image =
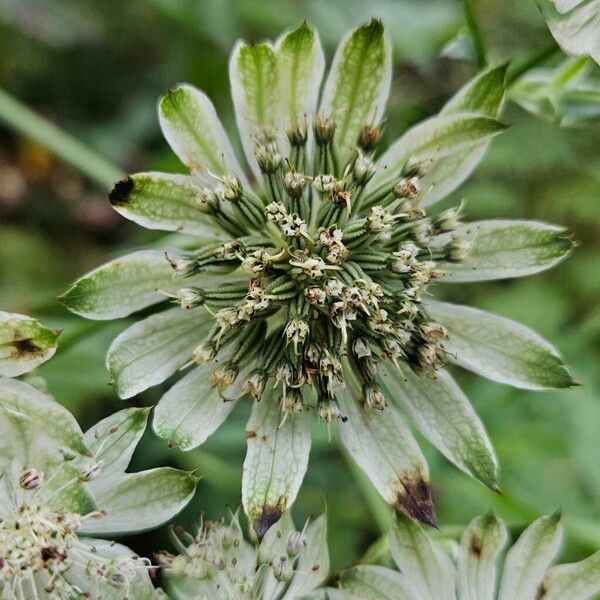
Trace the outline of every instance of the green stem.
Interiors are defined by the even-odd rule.
[[[122,171],[105,158],[30,109],[0,88],[0,120],[17,132],[37,142],[88,177],[103,188],[107,188],[123,176]]]
[[[483,36],[474,14],[471,3],[471,0],[463,0],[464,13],[466,22],[473,42],[476,56],[477,65],[481,68],[486,66],[487,62],[485,48],[483,40]]]
[[[507,85],[511,85],[527,72],[545,61],[559,51],[559,47],[554,43],[552,43],[547,46],[526,60],[509,73],[507,80]]]

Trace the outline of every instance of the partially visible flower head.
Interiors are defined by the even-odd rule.
[[[416,519],[435,524],[427,465],[403,418],[405,414],[456,465],[496,488],[497,462],[480,420],[443,368],[450,360],[497,380],[537,389],[573,383],[557,353],[527,329],[481,312],[429,300],[434,284],[518,276],[545,269],[562,259],[572,246],[561,228],[535,222],[485,221],[466,224],[462,206],[436,213],[432,205],[455,189],[480,161],[491,139],[505,128],[497,119],[503,101],[505,66],[487,69],[465,85],[436,116],[411,128],[384,152],[381,147],[385,105],[391,82],[391,49],[381,22],[375,20],[350,32],[341,42],[319,100],[324,59],[317,33],[305,24],[271,43],[235,45],[229,66],[237,123],[249,170],[241,168],[209,98],[190,85],[179,85],[160,101],[159,117],[166,139],[192,175],[141,173],[116,183],[109,196],[118,212],[147,227],[200,235],[197,249],[191,251],[139,252],[101,267],[76,283],[63,298],[70,308],[91,318],[113,318],[155,304],[169,295],[177,306],[149,317],[121,334],[109,351],[108,363],[120,395],[127,398],[183,368],[194,368],[164,396],[155,413],[156,432],[186,450],[200,444],[219,426],[242,395],[255,401],[246,433],[249,447],[244,474],[244,505],[259,536],[293,503],[306,466],[310,444],[310,414],[314,414],[328,427],[339,423],[344,445],[390,504]],[[522,340],[506,352],[507,329]]]
[[[96,600],[112,598],[149,599],[155,597],[156,592],[149,578],[149,561],[139,558],[124,546],[102,539],[93,539],[88,535],[130,532],[157,526],[180,510],[193,493],[198,478],[174,469],[161,469],[131,474],[124,473],[133,451],[145,428],[149,410],[135,408],[121,411],[102,421],[84,435],[72,415],[49,396],[24,382],[0,376],[0,587],[2,598],[8,600],[90,598]],[[0,323],[0,340],[8,340],[13,336],[39,341],[50,332],[34,319],[5,313]],[[26,373],[52,354],[47,350],[32,358],[31,353],[0,355],[0,364],[6,371]],[[143,499],[144,509],[136,505],[136,498]]]
[[[286,517],[267,530],[260,544],[245,540],[237,516],[233,515],[230,522],[201,522],[195,536],[177,528],[171,530],[171,538],[179,554],[160,552],[157,557],[166,590],[174,600],[189,600],[200,597],[218,600],[261,600],[266,597],[281,600],[303,597],[313,591],[328,576],[329,562],[326,538],[326,523],[324,515],[307,524],[302,531],[296,531],[290,518]]]
[[[390,533],[390,549],[393,560],[400,572],[382,566],[362,565],[341,573],[339,588],[329,588],[316,591],[310,598],[317,600],[357,600],[363,598],[399,598],[410,600],[589,600],[600,594],[600,550],[580,562],[551,566],[559,550],[562,537],[562,521],[560,512],[537,519],[527,527],[512,546],[505,552],[509,534],[505,523],[492,513],[475,518],[463,533],[459,543],[446,539],[432,539],[418,524],[399,519]]]

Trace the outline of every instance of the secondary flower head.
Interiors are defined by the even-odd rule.
[[[463,533],[459,543],[429,537],[419,525],[405,520],[398,520],[390,533],[390,549],[392,557],[400,572],[382,566],[362,565],[342,573],[338,588],[322,589],[310,596],[315,600],[356,600],[366,598],[396,598],[406,600],[563,600],[590,600],[600,594],[600,551],[578,562],[551,566],[558,552],[562,537],[562,524],[560,511],[538,519],[528,526],[513,545],[505,552],[509,536],[505,523],[492,512],[474,519]]]
[[[149,576],[150,562],[134,555],[128,548],[110,541],[88,537],[100,534],[122,534],[158,526],[179,511],[192,495],[197,479],[174,469],[160,469],[132,474],[124,473],[131,456],[145,428],[148,414],[147,409],[126,409],[102,421],[84,434],[71,414],[50,397],[25,382],[0,376],[0,561],[0,588],[2,597],[8,600],[89,598],[96,599],[122,598],[139,599],[154,598],[156,593]],[[49,332],[34,319],[4,312],[0,327],[0,339],[8,340],[13,333],[20,339],[38,340]],[[34,359],[28,355],[0,355],[0,366],[3,371],[25,372],[31,369]],[[38,364],[49,357],[43,357],[36,356]]]
[[[535,389],[573,383],[556,351],[527,328],[480,311],[428,300],[434,283],[464,282],[527,275],[552,266],[567,254],[572,245],[560,227],[529,221],[487,221],[465,223],[463,206],[435,213],[430,207],[457,187],[478,164],[491,138],[505,128],[497,119],[503,101],[505,65],[486,70],[465,85],[437,115],[411,128],[385,151],[381,147],[384,110],[391,83],[391,50],[381,22],[375,20],[350,32],[341,42],[319,99],[325,61],[317,33],[305,24],[281,36],[274,45],[237,43],[230,59],[230,79],[238,128],[249,171],[242,168],[208,97],[187,83],[170,90],[158,105],[164,137],[191,172],[190,176],[140,172],[115,184],[109,198],[118,212],[147,227],[198,235],[194,250],[141,251],[104,265],[77,281],[63,299],[78,314],[101,319],[120,317],[168,299],[175,306],[147,317],[118,336],[109,351],[108,362],[118,393],[126,398],[166,379],[181,367],[190,370],[159,402],[153,423],[157,433],[185,450],[200,444],[222,423],[240,397],[255,401],[247,428],[248,450],[244,473],[243,504],[260,536],[293,502],[307,465],[312,413],[328,426],[339,424],[343,444],[382,494],[397,509],[425,522],[435,523],[427,465],[405,421],[405,415],[456,465],[495,488],[497,475],[496,458],[479,419],[443,367],[449,360],[500,381]]]
[[[281,600],[305,597],[328,577],[329,561],[326,537],[326,521],[324,515],[306,524],[302,531],[296,530],[288,514],[277,523],[271,526],[259,544],[245,540],[237,516],[232,516],[230,523],[221,522],[201,522],[195,535],[176,529],[171,530],[173,543],[180,553],[176,555],[165,552],[157,554],[158,563],[162,568],[162,580],[165,588],[172,600],[191,600],[195,598],[210,598],[216,600],[262,600],[266,598]]]

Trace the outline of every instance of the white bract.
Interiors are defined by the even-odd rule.
[[[121,411],[99,423],[84,435],[71,414],[50,397],[24,382],[0,376],[0,591],[5,600],[90,598],[97,599],[152,599],[156,593],[149,576],[149,561],[137,557],[127,548],[114,542],[87,536],[106,533],[124,534],[159,526],[180,511],[190,499],[196,486],[197,476],[167,468],[129,474],[124,472],[146,425],[149,410],[134,408]],[[32,319],[26,320],[19,316],[11,322],[0,325],[0,336],[14,330],[15,322],[20,332],[28,331],[39,349],[37,340],[48,331]],[[23,355],[21,359],[13,357],[12,371],[26,372],[32,368],[31,356]]]
[[[513,545],[505,552],[509,535],[505,523],[492,512],[474,519],[464,532],[459,543],[430,538],[420,525],[404,519],[398,519],[390,533],[390,548],[392,557],[399,571],[380,566],[362,565],[342,573],[338,587],[319,590],[310,596],[314,600],[562,600],[590,600],[600,593],[600,551],[578,562],[551,566],[559,549],[562,536],[562,525],[560,511],[538,519],[528,526]]]
[[[327,578],[329,569],[326,523],[324,515],[306,524],[302,531],[296,531],[288,512],[281,520],[269,528],[260,543],[246,541],[236,515],[232,516],[230,523],[220,522],[202,522],[194,535],[173,529],[171,538],[180,553],[176,555],[164,552],[157,555],[158,562],[162,569],[162,582],[172,600],[192,600],[204,598],[215,600],[290,600],[308,595]]]
[[[498,120],[504,96],[505,65],[487,69],[470,81],[434,116],[408,130],[384,152],[380,150],[384,113],[391,80],[391,48],[381,22],[374,20],[348,33],[338,48],[319,100],[325,62],[317,33],[305,24],[281,36],[274,44],[236,44],[230,59],[230,77],[237,122],[248,170],[243,169],[208,97],[186,83],[169,91],[159,104],[159,116],[164,135],[191,175],[138,173],[116,183],[109,194],[116,211],[146,227],[199,235],[195,252],[144,250],[107,263],[75,282],[62,299],[72,311],[90,318],[111,319],[154,306],[158,310],[126,329],[113,343],[106,359],[120,397],[128,398],[184,369],[188,371],[163,397],[155,410],[154,429],[161,436],[186,451],[202,443],[217,429],[241,398],[255,401],[246,431],[248,446],[243,479],[243,505],[259,538],[292,505],[308,464],[312,414],[329,426],[338,424],[344,446],[390,504],[413,518],[435,524],[427,464],[408,424],[407,417],[452,463],[496,489],[499,465],[482,423],[443,365],[451,361],[492,379],[533,390],[574,384],[557,351],[528,328],[481,311],[426,301],[435,283],[463,283],[528,275],[550,268],[567,256],[573,245],[561,227],[534,221],[482,221],[465,224],[462,207],[431,213],[431,207],[461,184],[479,163],[492,138],[506,128]]]
[[[17,377],[33,369],[52,357],[56,350],[58,337],[61,332],[44,327],[34,318],[24,315],[0,311],[0,377]]]
[[[565,53],[574,56],[588,56],[594,59],[596,63],[600,64],[600,2],[596,0],[542,0],[541,7],[552,35]]]

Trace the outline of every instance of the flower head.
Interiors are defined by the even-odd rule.
[[[238,129],[250,171],[241,168],[209,98],[188,84],[170,90],[158,105],[163,134],[192,175],[138,173],[114,185],[109,197],[117,211],[147,227],[200,235],[193,251],[141,251],[100,267],[74,284],[63,299],[72,310],[92,318],[115,318],[158,303],[168,295],[176,306],[148,317],[119,335],[109,351],[108,364],[121,397],[129,397],[166,379],[182,366],[191,370],[161,400],[154,415],[156,432],[186,450],[203,442],[224,420],[240,397],[255,401],[246,432],[248,446],[243,485],[244,506],[257,532],[262,533],[292,504],[307,465],[312,413],[328,427],[338,423],[344,445],[389,503],[414,518],[435,523],[427,465],[405,421],[405,414],[455,465],[496,488],[497,461],[481,422],[443,366],[452,361],[494,379],[530,389],[569,386],[572,381],[556,351],[527,328],[477,310],[430,301],[434,284],[522,276],[551,267],[573,247],[561,228],[531,221],[483,221],[467,224],[461,207],[436,213],[432,205],[455,189],[472,172],[493,136],[505,129],[498,119],[503,98],[505,66],[487,69],[465,85],[437,115],[411,128],[384,152],[381,147],[384,111],[391,80],[391,50],[381,22],[375,20],[350,32],[340,44],[319,100],[324,59],[317,33],[305,24],[270,44],[236,44],[230,60],[230,76]]]
[[[237,515],[233,515],[229,523],[222,520],[218,522],[201,522],[197,532],[193,535],[176,528],[171,530],[173,543],[180,553],[176,555],[166,552],[159,553],[157,557],[166,590],[174,600],[185,600],[201,597],[212,598],[216,600],[261,600],[266,597],[282,600],[303,597],[312,591],[328,577],[329,561],[326,537],[326,523],[324,515],[306,524],[302,531],[296,530],[288,515],[267,530],[260,544],[245,540]]]
[[[158,526],[179,511],[193,494],[197,478],[173,469],[161,469],[131,474],[124,471],[146,426],[148,409],[125,409],[100,422],[84,434],[71,414],[48,395],[21,381],[0,376],[0,570],[0,589],[7,600],[29,598],[155,598],[155,590],[149,578],[149,561],[139,558],[124,546],[102,539],[92,539],[89,535],[132,532]],[[6,313],[0,328],[0,339],[6,339],[16,328],[23,334],[23,323],[34,340],[46,331],[36,320]],[[32,358],[27,356],[0,359],[3,368],[23,372],[32,369]]]
[[[334,600],[353,600],[366,597],[417,600],[424,598],[440,600],[507,600],[526,599],[547,600],[590,600],[600,593],[600,551],[581,561],[569,564],[551,566],[559,549],[562,536],[562,519],[559,511],[551,515],[541,517],[528,526],[512,546],[505,552],[509,534],[505,523],[493,513],[475,518],[463,533],[459,543],[445,539],[433,539],[417,524],[399,518],[390,534],[390,549],[393,560],[400,572],[382,566],[362,565],[342,573],[338,589],[324,589],[314,593],[310,598]]]

